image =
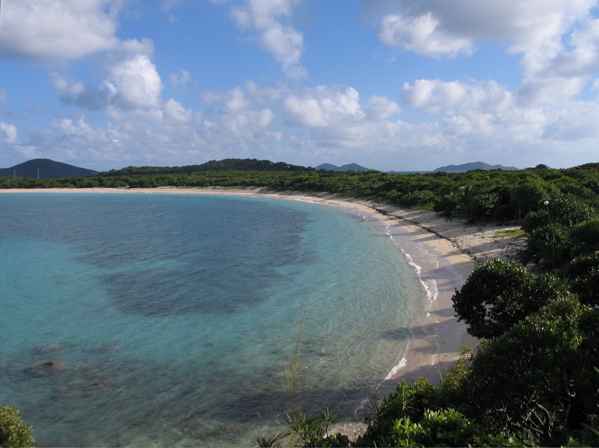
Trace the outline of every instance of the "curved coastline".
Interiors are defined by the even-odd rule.
[[[477,341],[467,334],[465,325],[455,319],[451,298],[455,290],[462,286],[476,265],[493,258],[506,258],[522,247],[523,241],[512,238],[499,239],[494,235],[499,230],[504,230],[508,227],[490,226],[467,226],[460,222],[448,222],[433,212],[405,210],[382,204],[325,194],[313,194],[289,192],[275,192],[259,189],[187,188],[162,187],[151,189],[124,189],[102,188],[80,189],[18,189],[0,190],[0,193],[110,193],[238,195],[305,201],[344,208],[351,212],[360,214],[366,220],[382,226],[393,244],[402,251],[418,272],[422,283],[429,293],[428,311],[421,322],[414,322],[412,329],[413,338],[410,342],[407,352],[381,383],[376,398],[382,398],[392,392],[399,381],[424,377],[435,383],[440,380],[438,368],[457,359],[463,346],[475,346]]]

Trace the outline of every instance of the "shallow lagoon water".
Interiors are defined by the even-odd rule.
[[[226,446],[252,444],[255,433],[270,434],[291,405],[290,374],[295,347],[299,347],[296,406],[306,413],[328,406],[349,418],[401,359],[410,337],[410,325],[424,313],[425,292],[413,267],[375,221],[343,209],[311,203],[258,198],[189,195],[71,194],[29,194],[0,195],[0,249],[4,255],[0,262],[3,313],[0,317],[0,404],[17,404],[25,420],[34,426],[34,436],[40,446]],[[54,361],[57,368],[32,374],[29,366]]]

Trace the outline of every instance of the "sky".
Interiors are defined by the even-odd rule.
[[[314,167],[324,163],[339,165],[354,163],[382,171],[416,171],[477,161],[523,168],[544,164],[558,169],[599,161],[599,0],[0,0],[0,168],[7,168],[34,158],[45,158],[99,171],[134,166],[183,166],[230,158],[254,158]]]

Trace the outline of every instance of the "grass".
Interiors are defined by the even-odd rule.
[[[497,231],[494,236],[497,238],[499,238],[514,237],[512,238],[522,237],[526,236],[526,232],[523,230],[519,228],[515,229],[510,229]]]

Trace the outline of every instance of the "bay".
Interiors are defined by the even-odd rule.
[[[410,337],[410,324],[424,313],[425,292],[415,271],[375,219],[342,209],[304,202],[242,197],[180,195],[26,193],[0,195],[0,278],[3,312],[0,318],[0,403],[18,406],[25,420],[32,425],[39,446],[215,446],[252,445],[254,435],[274,432],[293,404],[306,413],[329,407],[348,419],[401,359]]]

